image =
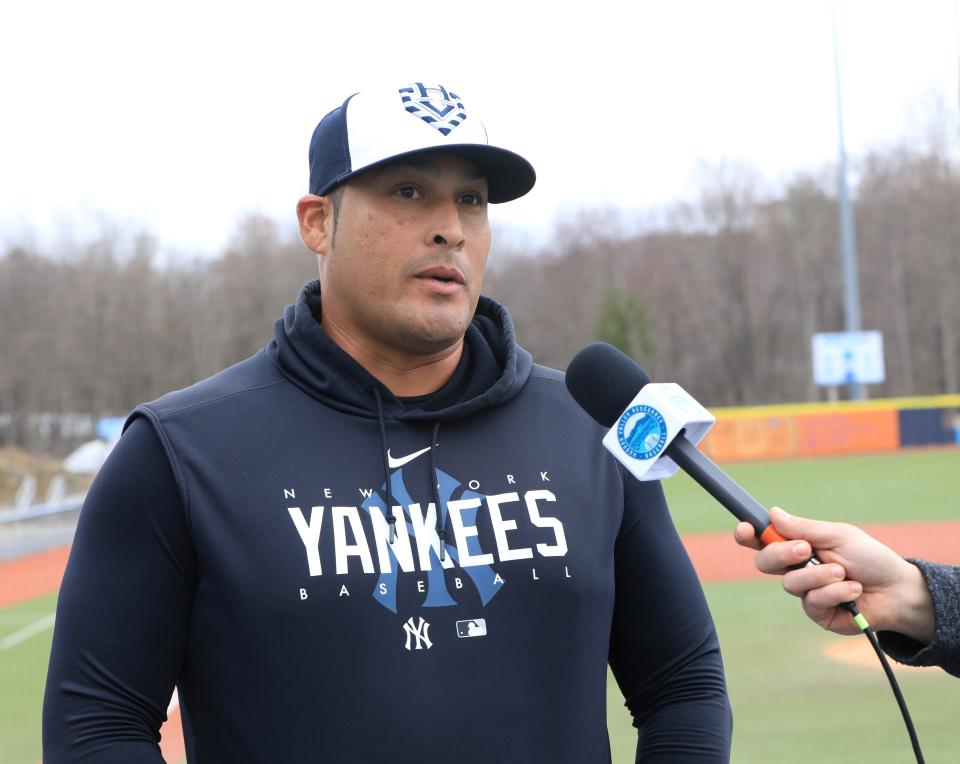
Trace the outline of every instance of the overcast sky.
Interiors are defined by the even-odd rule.
[[[307,188],[307,143],[318,118],[353,92],[375,84],[400,85],[419,80],[442,82],[462,95],[467,109],[485,122],[493,142],[525,154],[538,170],[538,185],[526,199],[491,209],[493,221],[538,233],[577,208],[610,205],[630,210],[664,206],[695,191],[699,162],[749,161],[771,187],[799,170],[814,170],[837,157],[830,0],[590,2],[285,2],[32,2],[5,3],[0,13],[0,237],[10,242],[32,230],[49,239],[71,230],[87,230],[102,216],[130,228],[147,227],[168,247],[184,253],[217,251],[230,237],[240,216],[251,211],[292,222],[295,201]],[[950,111],[939,122],[957,136],[958,21],[956,0],[837,0],[847,146],[852,156],[925,132],[937,99]]]

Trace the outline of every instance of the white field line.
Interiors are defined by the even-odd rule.
[[[0,640],[0,650],[7,650],[21,643],[53,626],[55,618],[55,613],[52,613],[28,625]]]
[[[55,619],[55,613],[51,613],[6,637],[0,641],[0,650],[7,650],[23,642],[48,628],[53,626]],[[168,706],[167,711],[168,716],[179,707],[179,699],[177,689],[175,688]]]

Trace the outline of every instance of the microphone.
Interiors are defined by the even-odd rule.
[[[601,425],[609,429],[603,443],[618,460],[641,481],[668,477],[681,468],[740,520],[750,523],[763,544],[787,540],[772,526],[767,509],[740,486],[696,446],[716,420],[678,385],[651,383],[649,377],[632,359],[611,345],[598,342],[585,347],[573,358],[566,371],[566,386],[576,402]]]

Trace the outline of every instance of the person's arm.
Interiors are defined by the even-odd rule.
[[[140,418],[131,424],[102,468],[84,502],[59,598],[43,711],[43,743],[45,764],[87,760],[102,763],[163,762],[157,741],[182,660],[198,570],[178,488],[160,441],[148,422]]]
[[[771,544],[757,552],[756,567],[766,573],[783,576],[784,590],[800,598],[806,615],[822,627],[840,634],[855,634],[861,632],[850,615],[839,607],[842,602],[854,601],[877,633],[882,646],[893,658],[916,665],[941,665],[951,673],[957,674],[960,666],[960,573],[957,569],[904,559],[856,526],[791,516],[779,508],[772,508],[771,519],[775,528],[790,541]],[[736,540],[743,546],[759,549],[753,528],[742,522],[736,529]],[[813,549],[824,565],[793,569],[808,559]]]
[[[616,600],[611,635],[610,664],[639,732],[636,761],[646,764],[695,762],[702,764],[729,761],[732,726],[732,719],[717,635],[700,583],[672,523],[659,482],[639,482],[628,476],[625,480],[625,515],[615,550]]]
[[[910,560],[922,573],[932,604],[935,624],[933,637],[929,642],[915,639],[895,631],[879,632],[878,639],[885,652],[902,663],[918,666],[939,666],[952,675],[960,677],[960,566],[941,565],[923,560]]]

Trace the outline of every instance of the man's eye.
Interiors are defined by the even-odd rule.
[[[414,186],[401,186],[394,191],[399,196],[406,199],[417,199],[421,197],[420,191]]]
[[[483,197],[477,193],[469,193],[461,196],[461,201],[467,205],[476,206],[482,205],[484,201]]]

